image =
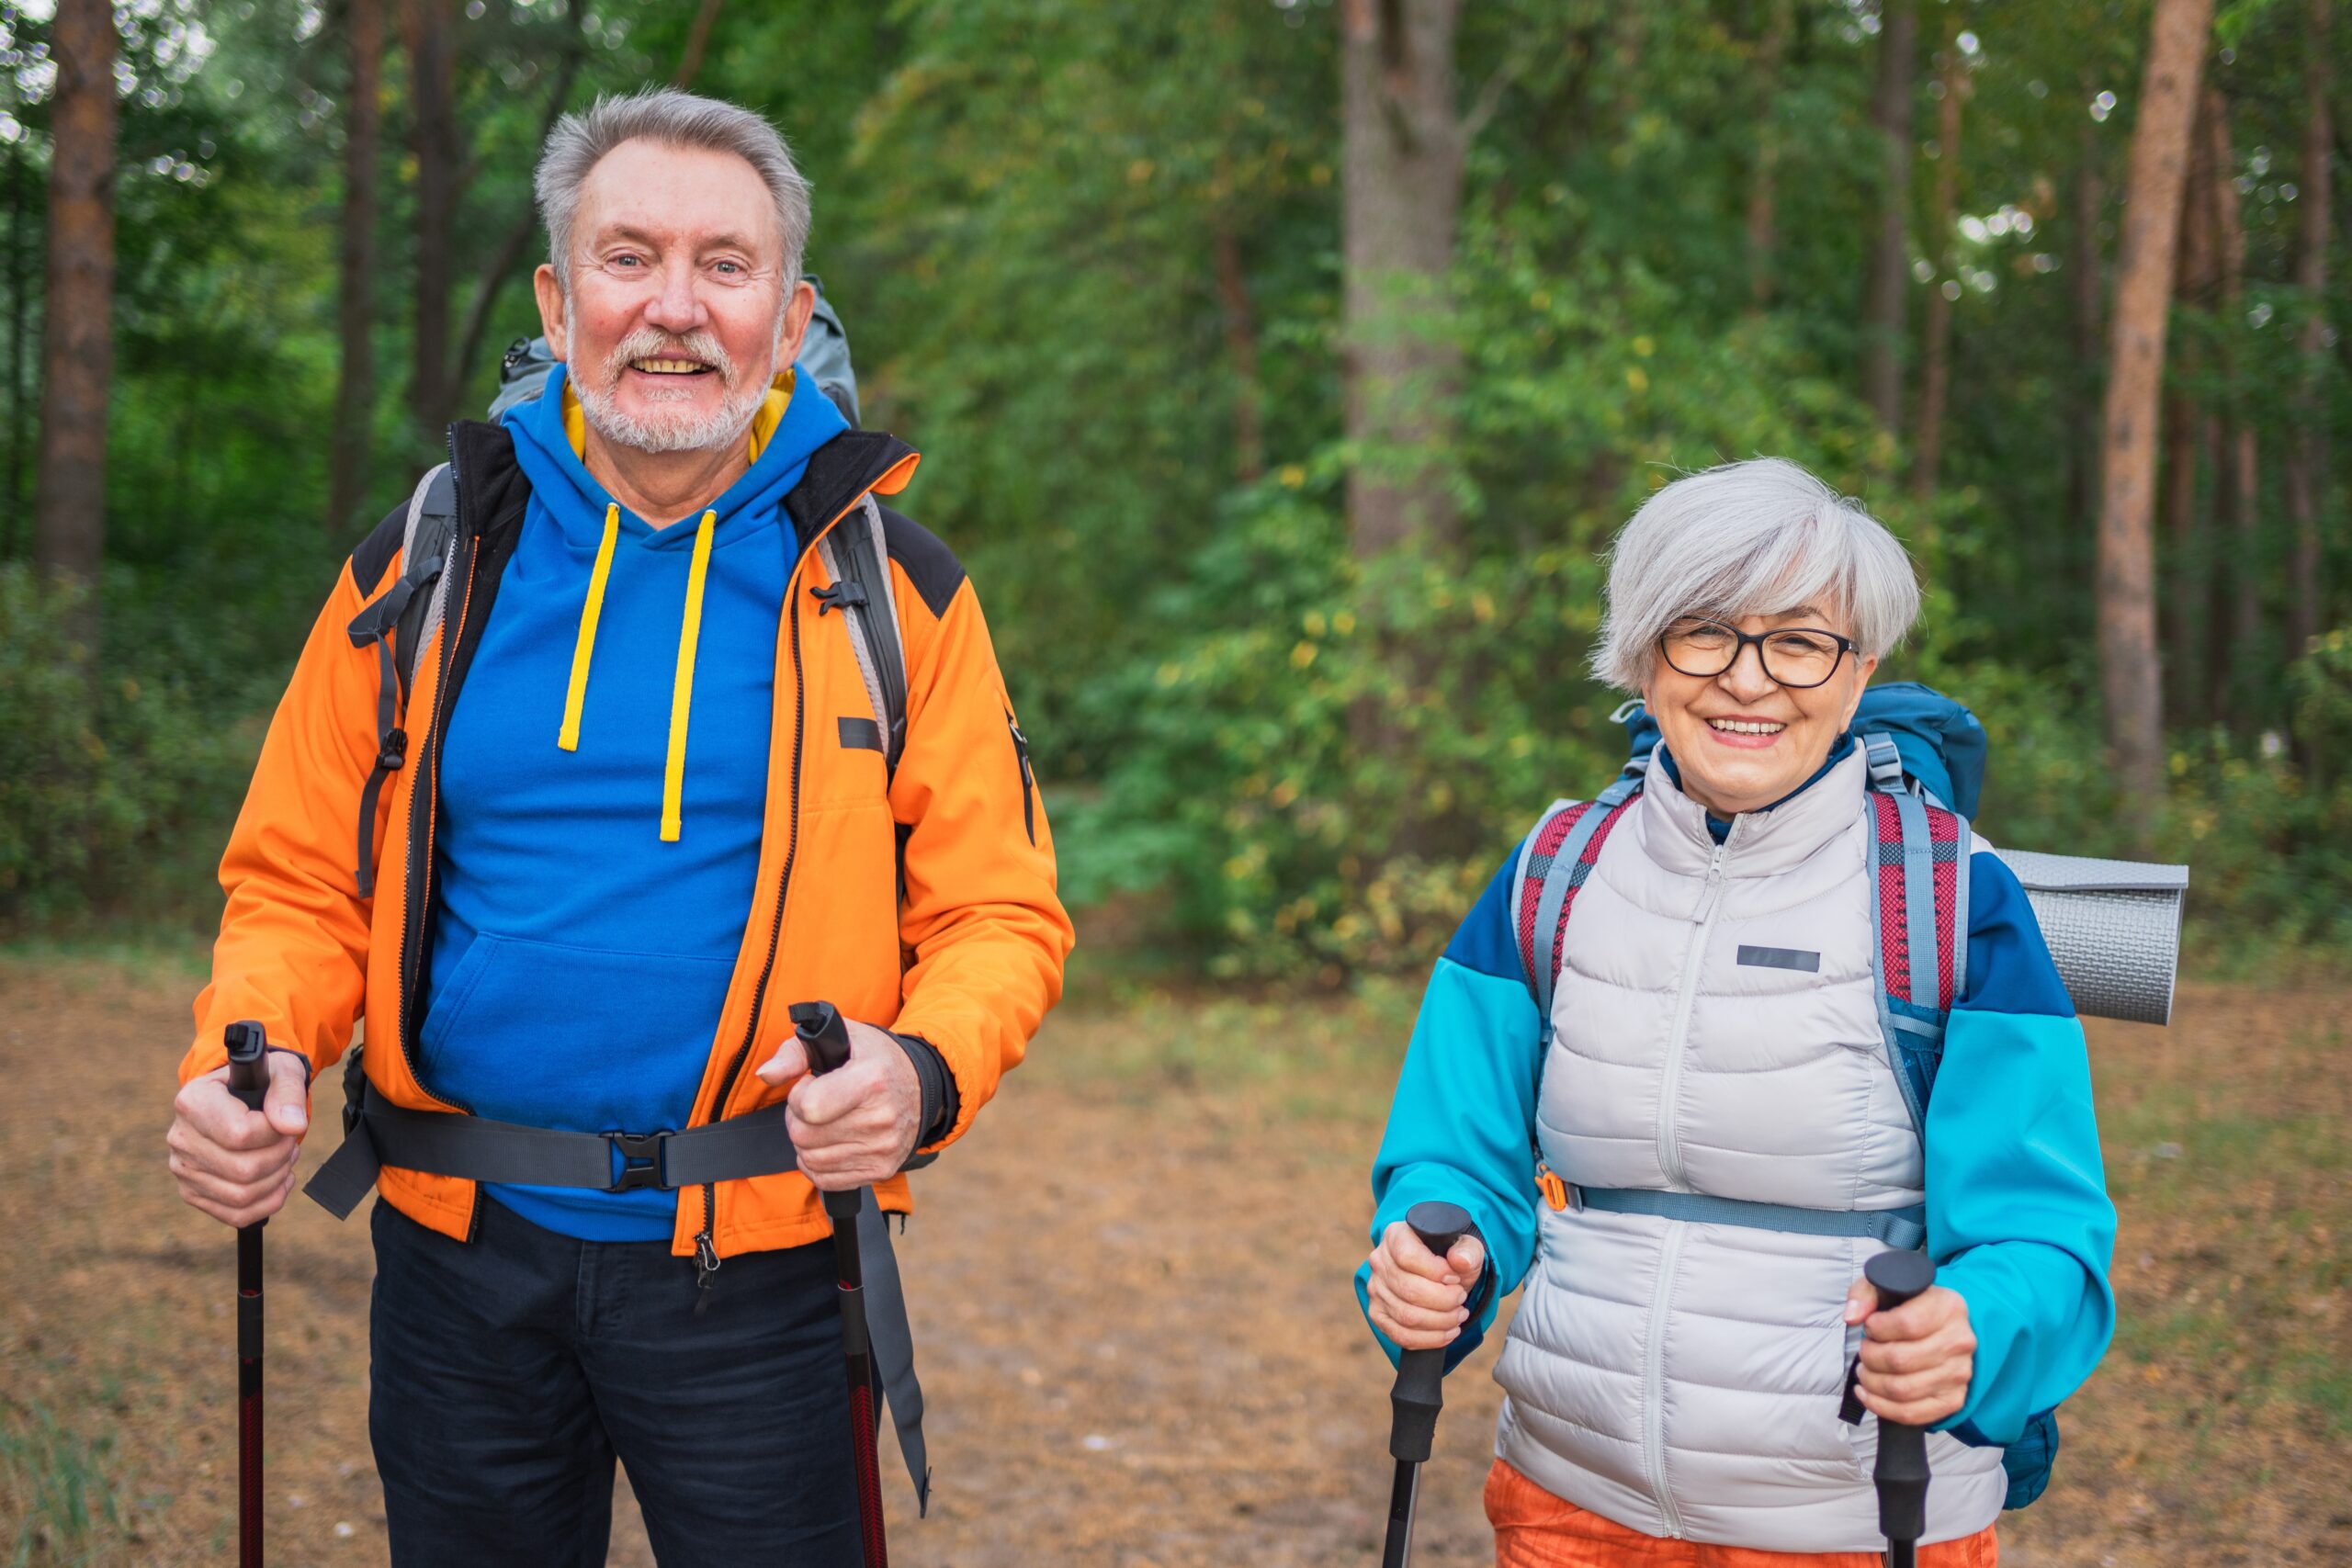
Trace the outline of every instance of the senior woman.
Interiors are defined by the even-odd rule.
[[[1511,1288],[1528,1284],[1495,1373],[1506,1392],[1486,1500],[1503,1568],[1748,1568],[1878,1563],[1873,1420],[1840,1421],[1849,1354],[1860,1346],[1859,1399],[1871,1416],[1934,1427],[1923,1565],[1970,1568],[1996,1562],[1994,1525],[2007,1493],[2003,1450],[2088,1376],[2111,1335],[2113,1212],[2104,1190],[2084,1038],[2018,882],[1989,852],[1969,857],[1964,981],[1952,1003],[1921,1137],[1883,1039],[1871,907],[1879,890],[1868,756],[1849,730],[1869,680],[1918,608],[1911,562],[1884,527],[1793,464],[1764,458],[1671,482],[1638,511],[1616,541],[1596,671],[1642,697],[1663,736],[1639,793],[1600,846],[1564,931],[1549,1021],[1539,1015],[1514,923],[1514,853],[1464,922],[1430,978],[1374,1169],[1376,1246],[1357,1279],[1367,1315],[1386,1348],[1472,1349]],[[1765,1227],[1740,1206],[1598,1199],[1680,1193],[1819,1211],[1925,1211],[1925,1244],[1940,1280],[1910,1304],[1881,1312],[1860,1269],[1883,1240]],[[1410,1205],[1431,1198],[1461,1203],[1479,1228],[1440,1258],[1401,1222]]]

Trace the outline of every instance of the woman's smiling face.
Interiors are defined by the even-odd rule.
[[[1683,791],[1714,814],[1725,818],[1767,807],[1799,789],[1821,766],[1850,721],[1878,660],[1863,657],[1851,646],[1852,629],[1838,608],[1808,604],[1777,614],[1728,618],[1694,615],[1677,619],[1660,640],[1642,694],[1679,771]],[[1786,684],[1812,679],[1826,664],[1830,671],[1818,685]],[[1725,632],[1772,639],[1769,645],[1738,641]],[[1728,655],[1731,662],[1713,675],[1687,673],[1713,668]]]

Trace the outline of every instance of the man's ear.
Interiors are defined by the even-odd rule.
[[[541,318],[543,333],[548,341],[552,356],[560,362],[567,360],[567,322],[563,291],[551,265],[543,264],[536,269],[533,279],[534,291]]]
[[[804,277],[797,285],[786,302],[780,323],[775,362],[770,374],[780,375],[796,362],[812,318],[816,301],[815,288]]]

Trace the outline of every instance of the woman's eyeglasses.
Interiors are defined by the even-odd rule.
[[[1825,629],[1798,627],[1749,635],[1716,622],[1691,620],[1671,626],[1660,637],[1660,650],[1668,664],[1681,674],[1700,678],[1717,677],[1731,669],[1747,645],[1756,645],[1763,672],[1776,683],[1794,690],[1822,685],[1835,674],[1846,654],[1857,646],[1851,639]]]

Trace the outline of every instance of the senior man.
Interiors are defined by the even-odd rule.
[[[902,489],[916,455],[888,436],[854,432],[794,363],[814,301],[800,271],[808,196],[780,137],[753,113],[671,91],[604,100],[553,130],[536,177],[550,247],[536,292],[558,369],[539,400],[449,433],[455,512],[439,601],[406,680],[374,639],[422,574],[402,558],[406,506],[355,550],[299,661],[222,863],[228,904],[175,1110],[170,1161],[187,1202],[232,1225],[273,1214],[290,1192],[311,1078],[367,1024],[345,1146],[365,1182],[380,1158],[369,1421],[397,1564],[602,1564],[617,1454],[664,1563],[854,1564],[860,1554],[829,1225],[814,1190],[873,1186],[882,1211],[907,1211],[905,1170],[964,1133],[1056,998],[1072,938],[1023,741],[971,584],[944,544],[870,498]],[[820,542],[853,513],[878,523],[904,669],[902,744],[872,699],[846,613],[869,596]],[[477,1134],[504,1125],[608,1142],[610,1182],[491,1180]],[[273,1068],[265,1109],[248,1112],[225,1089],[223,1029],[243,1019],[266,1026]],[[786,1010],[821,997],[854,1020],[848,1066],[810,1077]]]

